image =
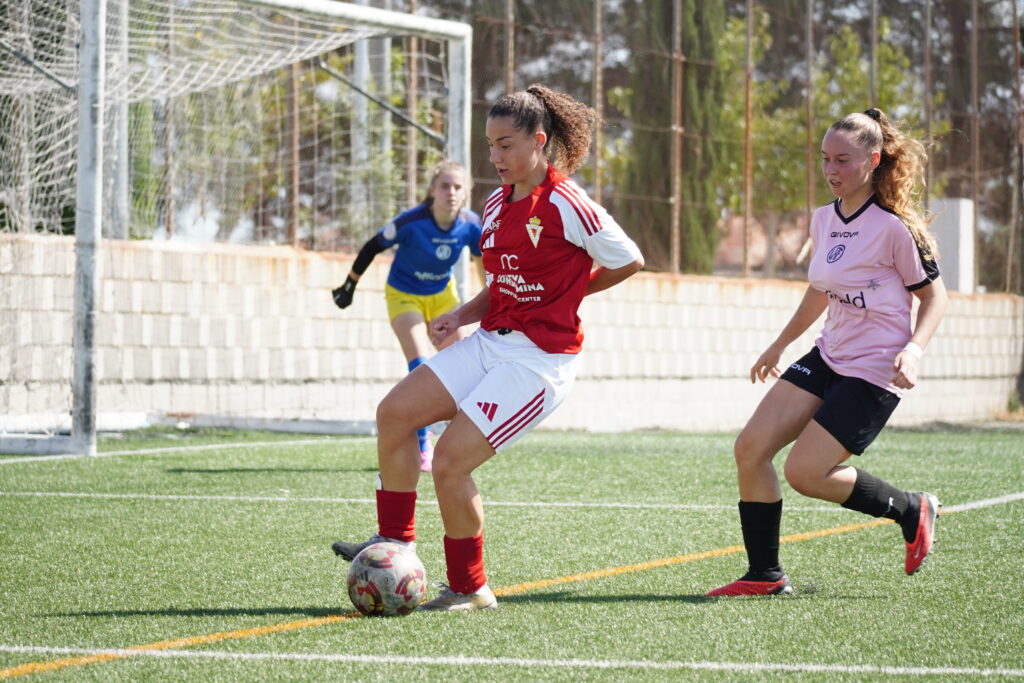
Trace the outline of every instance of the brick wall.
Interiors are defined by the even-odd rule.
[[[157,416],[257,426],[274,419],[298,429],[371,430],[376,403],[407,370],[387,320],[382,294],[389,260],[381,254],[359,284],[354,304],[343,312],[333,305],[329,290],[344,280],[352,258],[282,248],[107,241],[103,243],[97,365],[101,427],[119,416]],[[748,368],[788,320],[804,292],[804,283],[641,273],[618,287],[586,299],[581,312],[587,338],[579,378],[570,398],[545,424],[548,428],[730,430],[742,427],[766,389],[747,380]],[[2,235],[0,245],[0,412],[10,416],[47,414],[69,402],[73,245],[71,238]],[[1005,409],[1021,369],[1024,340],[1024,299],[1000,295],[954,295],[940,331],[925,355],[921,385],[907,396],[893,418],[895,424],[986,419]],[[788,348],[784,363],[810,349],[818,326]]]

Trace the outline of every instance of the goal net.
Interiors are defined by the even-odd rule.
[[[286,245],[317,250],[353,249],[396,213],[419,200],[429,168],[443,157],[468,162],[468,27],[461,24],[327,0],[99,0],[103,49],[102,126],[79,120],[82,31],[90,27],[77,0],[7,0],[0,11],[0,407],[0,452],[63,451],[75,446],[65,439],[80,388],[71,387],[73,326],[96,311],[74,311],[74,260],[61,250],[40,258],[35,240],[75,240],[79,134],[102,135],[101,203],[97,210],[104,237],[117,239]]]

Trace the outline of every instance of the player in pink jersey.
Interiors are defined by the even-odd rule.
[[[783,594],[793,592],[778,558],[782,505],[780,484],[771,460],[784,446],[794,443],[783,468],[787,481],[797,492],[873,516],[890,518],[900,526],[906,546],[904,572],[915,574],[930,551],[939,501],[934,494],[906,492],[860,469],[843,463],[853,454],[861,454],[880,432],[905,391],[915,387],[920,360],[944,313],[947,297],[935,260],[937,250],[913,191],[923,177],[924,147],[905,134],[879,110],[847,115],[829,127],[821,148],[823,173],[837,200],[815,211],[810,227],[815,249],[809,269],[809,286],[793,317],[750,370],[751,382],[779,376],[778,363],[786,347],[801,334],[827,309],[824,327],[812,351],[792,364],[765,396],[734,444],[740,491],[739,513],[749,567],[743,578],[709,592],[711,596]],[[915,325],[911,326],[912,295],[921,301]]]
[[[437,597],[419,608],[444,612],[489,609],[498,605],[483,570],[483,504],[471,474],[477,467],[524,436],[563,401],[572,386],[583,339],[578,309],[584,296],[606,289],[636,273],[644,265],[640,250],[615,221],[566,175],[577,169],[589,151],[595,112],[571,97],[538,85],[503,97],[490,109],[485,127],[492,162],[504,184],[485,201],[481,246],[486,285],[474,299],[431,322],[432,340],[439,345],[464,325],[480,322],[480,329],[428,359],[393,388],[377,408],[380,486],[377,492],[378,533],[363,542],[335,542],[333,551],[349,561],[368,544],[385,538],[411,544],[415,538],[414,514],[419,473],[415,429],[434,422],[451,420],[435,446],[432,474],[445,532],[444,543],[448,583]]]

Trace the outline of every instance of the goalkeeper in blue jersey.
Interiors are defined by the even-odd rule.
[[[456,308],[460,304],[451,272],[464,247],[468,245],[473,255],[480,256],[481,226],[479,216],[465,208],[468,190],[465,169],[457,162],[446,160],[438,164],[433,170],[426,198],[421,204],[400,214],[385,226],[361,248],[344,283],[332,292],[337,307],[344,309],[351,304],[357,283],[376,255],[397,244],[385,289],[389,320],[407,361],[410,372],[423,362],[433,347],[429,339],[427,325],[433,319]],[[422,472],[431,470],[433,449],[427,429],[418,430]],[[457,338],[449,338],[444,345],[452,344]]]

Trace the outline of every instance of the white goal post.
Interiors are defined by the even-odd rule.
[[[352,246],[420,190],[428,162],[444,155],[469,167],[471,28],[466,24],[330,0],[11,0],[0,18],[0,294],[0,406],[0,453],[96,453],[97,418],[105,409],[96,396],[103,369],[96,366],[97,316],[103,302],[103,237],[167,240],[189,219],[226,242],[248,229],[250,242]],[[60,291],[60,264],[21,264],[5,237],[37,238],[40,233],[71,233],[73,216],[74,246],[73,305],[68,301],[66,324],[27,295],[43,280]],[[342,200],[331,199],[335,213],[302,206],[310,201],[297,175],[270,182],[291,172],[286,150],[299,157],[287,137],[337,135],[342,141],[310,150],[314,157],[329,146],[335,156],[312,159],[311,183],[349,186]],[[384,49],[381,69],[406,71],[397,92],[373,80],[364,47],[370,40],[408,40],[424,40],[420,55]],[[433,128],[444,149],[410,152],[420,165],[395,163],[397,141],[423,135],[412,128]],[[391,101],[411,118],[385,116],[384,131],[366,128],[367,108],[375,110]],[[374,91],[366,97],[316,71],[316,63],[328,64]],[[325,112],[336,97],[344,97],[345,135],[333,130]],[[244,137],[243,130],[257,117],[260,136],[273,131],[271,144]],[[282,121],[263,120],[266,109],[281,105]],[[309,104],[313,123],[299,117],[299,101]],[[36,333],[45,321],[48,346],[40,348]],[[365,205],[370,195],[386,195],[380,207]],[[50,386],[47,400],[33,398],[32,390]],[[358,219],[365,222],[344,237],[336,235]],[[367,190],[366,182],[380,182],[387,191]],[[300,82],[300,71],[320,74]],[[381,150],[365,149],[371,137]],[[59,385],[68,385],[66,401]]]

